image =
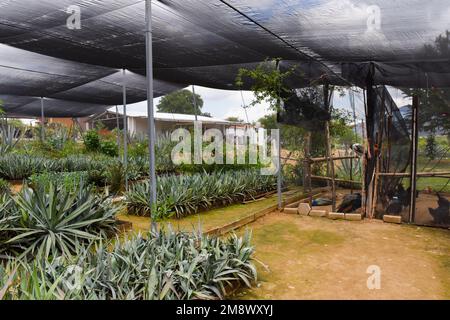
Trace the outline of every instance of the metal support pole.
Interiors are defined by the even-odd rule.
[[[332,198],[332,211],[335,212],[336,210],[336,193],[335,174],[335,170],[331,143],[330,124],[330,120],[325,122],[326,146],[326,155],[328,160],[327,163],[327,174],[331,176]],[[326,82],[323,89],[324,90],[324,94],[325,108],[331,118],[331,106],[332,92],[331,94],[328,82]]]
[[[128,128],[127,107],[127,97],[126,76],[126,71],[127,70],[123,69],[123,110],[124,132],[124,148],[123,163],[124,167],[125,183],[125,190],[129,191],[128,190],[128,171],[127,173],[128,165]]]
[[[152,17],[151,0],[146,0],[146,29],[145,33],[146,37],[146,64],[147,86],[147,99],[148,121],[149,150],[150,172],[150,183],[151,187],[150,204],[152,206],[156,204],[157,197],[156,186],[155,156],[155,134],[156,136],[154,119],[153,98],[153,64],[152,41]],[[152,218],[152,230],[157,225]]]
[[[278,136],[277,145],[278,152],[277,163],[278,172],[277,173],[277,197],[278,209],[281,210],[282,208],[282,178],[281,157],[281,127],[277,122],[277,128],[279,132]],[[282,99],[279,99],[278,104],[279,109],[282,109],[284,103]],[[277,59],[276,67],[279,72],[280,69],[280,65],[281,61]],[[278,113],[281,110],[277,110]]]
[[[411,190],[410,199],[410,203],[409,222],[412,223],[415,221],[416,205],[416,195],[417,185],[416,180],[417,168],[418,146],[418,135],[419,137],[418,119],[419,97],[416,95],[413,96],[412,111],[412,116],[411,139],[411,143],[412,147],[411,154],[411,173],[410,184]]]
[[[120,144],[121,146],[120,139],[120,121],[119,117],[118,106],[116,104],[116,120],[117,138],[117,144],[119,152],[119,161],[120,159]]]
[[[41,130],[41,140],[44,141],[45,139],[45,127],[44,129],[45,123],[44,105],[44,97],[41,97]]]

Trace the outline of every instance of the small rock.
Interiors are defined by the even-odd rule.
[[[317,210],[313,209],[309,212],[309,216],[316,217],[326,217],[327,215],[327,211],[323,210]]]
[[[300,203],[298,207],[298,214],[303,215],[308,215],[311,210],[311,208],[309,204],[307,203]]]
[[[284,208],[283,212],[287,214],[298,214],[298,209],[296,208]]]
[[[402,223],[401,216],[385,215],[383,217],[383,221],[389,223],[393,223],[400,224]]]
[[[345,214],[343,213],[335,212],[331,212],[328,214],[328,218],[331,219],[336,220],[341,219],[345,219]]]
[[[361,214],[353,213],[348,213],[346,214],[345,215],[345,219],[351,221],[358,221],[362,220],[362,216]]]

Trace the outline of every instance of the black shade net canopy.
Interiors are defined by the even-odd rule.
[[[374,0],[370,1],[342,0],[161,0],[153,0],[152,7],[153,61],[155,81],[155,96],[192,84],[224,89],[249,89],[236,87],[235,81],[239,68],[251,68],[269,58],[282,58],[281,68],[286,70],[295,65],[297,72],[286,81],[293,88],[301,88],[326,76],[330,84],[365,86],[369,73],[373,78],[370,84],[403,87],[450,87],[450,51],[442,39],[447,38],[450,27],[450,2],[446,0]],[[86,109],[121,103],[122,68],[128,70],[126,79],[130,102],[145,100],[145,0],[40,0],[0,0],[0,74],[1,78],[0,93],[10,97],[9,101],[23,101],[23,96],[46,97],[61,101],[69,101],[86,104]],[[78,8],[80,15],[80,29],[69,27],[74,13],[73,8]],[[22,110],[27,110],[26,105],[21,105]]]
[[[36,116],[41,114],[40,97],[50,98],[45,100],[45,114],[54,117],[64,116],[79,117],[90,115],[103,110],[115,104],[121,104],[123,100],[123,87],[125,83],[127,90],[127,102],[132,103],[146,100],[146,80],[144,76],[125,70],[125,74],[120,70],[106,67],[90,65],[51,57],[0,44],[0,99],[6,112],[12,115],[19,115]],[[162,80],[156,80],[154,84],[154,93],[157,97],[179,89],[184,86],[177,84],[169,83]]]

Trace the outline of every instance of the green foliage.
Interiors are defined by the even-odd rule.
[[[64,126],[55,126],[50,128],[48,127],[45,128],[45,141],[43,141],[43,145],[44,144],[52,151],[62,151],[69,140],[69,130]]]
[[[113,157],[117,157],[119,153],[117,143],[109,140],[105,140],[107,141],[101,141],[100,145],[100,149],[102,153],[108,156]]]
[[[436,139],[434,134],[431,134],[427,136],[426,140],[425,153],[428,158],[432,160],[433,160],[437,157],[438,153],[438,146],[436,142]]]
[[[87,185],[89,181],[89,177],[87,172],[82,171],[78,172],[47,172],[39,174],[34,174],[28,179],[28,183],[34,190],[40,186],[45,186],[47,192],[49,190],[50,186],[54,184],[55,185],[69,191],[73,192],[77,190],[80,185]]]
[[[122,163],[119,162],[111,166],[107,172],[107,182],[110,186],[110,190],[113,194],[117,194],[123,192],[125,189],[125,169]]]
[[[0,196],[4,195],[5,194],[9,194],[11,190],[10,189],[9,183],[6,181],[0,178]]]
[[[184,89],[166,95],[162,97],[156,109],[160,112],[172,113],[189,114],[194,114],[201,115],[201,110],[203,106],[203,100],[200,95],[197,94],[195,95],[197,108],[194,107],[194,97],[192,92],[186,89]]]
[[[279,125],[277,122],[277,117],[276,113],[272,113],[274,114],[267,115],[259,119],[258,121],[264,129],[268,130],[275,129],[280,129],[280,141],[283,149],[294,152],[298,151],[303,150],[304,142],[304,136],[306,132],[303,128],[289,125]]]
[[[56,166],[54,162],[40,157],[30,157],[25,155],[13,154],[7,154],[0,157],[0,177],[10,180],[21,180],[27,178],[36,172],[42,172],[47,170],[52,172],[55,166]]]
[[[338,144],[342,145],[348,149],[352,144],[357,142],[358,139],[351,127],[352,120],[351,116],[349,112],[337,109],[333,109],[331,115],[330,130],[330,134],[334,141]]]
[[[28,178],[32,175],[47,172],[73,172],[90,171],[104,172],[119,160],[106,156],[97,155],[95,156],[77,155],[59,159],[50,159],[39,156],[35,156],[30,154],[13,154],[0,155],[0,178],[4,178],[10,180],[20,180]]]
[[[90,188],[81,184],[76,190],[70,191],[51,182],[47,185],[39,185],[33,189],[25,186],[18,195],[2,199],[5,214],[7,219],[0,220],[0,239],[7,239],[0,247],[9,254],[18,254],[22,257],[27,257],[42,254],[46,257],[60,255],[69,256],[74,253],[78,245],[83,242],[104,238],[110,233],[115,231],[115,216],[119,209],[111,204],[109,200],[94,194]]]
[[[4,154],[13,150],[21,140],[23,133],[23,128],[20,128],[14,125],[9,120],[8,122],[0,117],[0,154]]]
[[[128,153],[130,157],[137,158],[143,158],[147,156],[149,152],[148,141],[146,140],[142,141],[137,141],[129,146]]]
[[[236,85],[241,88],[246,82],[251,84],[251,89],[256,97],[251,103],[252,106],[265,102],[269,103],[272,109],[276,111],[280,109],[280,102],[284,94],[289,93],[292,91],[289,87],[284,84],[286,79],[293,74],[296,68],[294,67],[285,72],[281,71],[275,67],[277,63],[281,59],[275,59],[271,60],[266,60],[265,62],[261,63],[254,69],[249,69],[241,68],[238,73],[236,80]]]
[[[250,233],[242,239],[233,234],[226,239],[204,237],[197,234],[179,233],[169,231],[150,234],[145,238],[139,235],[121,241],[117,239],[111,250],[107,249],[108,245],[99,244],[92,248],[78,248],[75,256],[44,259],[39,256],[31,263],[19,263],[13,260],[0,267],[0,300],[30,300],[34,299],[59,300],[65,299],[70,300],[155,300],[224,299],[231,290],[241,285],[250,286],[256,281],[256,270],[252,262],[253,248],[250,243]]]
[[[86,149],[87,150],[93,152],[97,152],[99,151],[101,146],[100,143],[100,137],[97,131],[95,130],[89,130],[84,134],[83,138]]]
[[[235,172],[217,172],[209,174],[198,174],[174,176],[163,176],[158,178],[157,185],[157,192],[158,196],[157,203],[158,207],[165,207],[168,214],[174,212],[178,218],[215,206],[221,206],[251,198],[260,193],[274,190],[276,186],[276,180],[274,176],[270,176],[261,175],[258,170],[242,170]],[[144,215],[148,215],[152,212],[149,202],[150,186],[148,182],[143,182],[132,185],[129,192],[126,195],[126,202],[131,212],[135,214]]]
[[[231,122],[242,123],[245,121],[237,117],[232,116],[225,119],[226,120]]]

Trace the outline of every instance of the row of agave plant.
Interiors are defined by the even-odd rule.
[[[83,185],[77,187],[70,190],[61,185],[51,183],[47,185],[37,185],[32,188],[25,186],[16,196],[6,192],[0,196],[0,258],[15,257],[25,258],[32,257],[39,253],[43,253],[46,257],[60,255],[69,256],[75,252],[77,245],[94,240],[104,239],[116,232],[116,222],[115,217],[121,208],[112,204],[110,199],[97,193],[92,192],[91,188]]]
[[[62,256],[45,259],[38,257],[31,262],[25,263],[14,260],[0,266],[0,300],[26,299],[107,300],[155,300],[222,299],[233,289],[242,285],[251,286],[256,280],[256,271],[252,261],[253,248],[250,244],[250,235],[240,238],[232,234],[228,239],[204,237],[194,233],[179,233],[170,230],[150,233],[145,238],[138,234],[123,240],[117,239],[114,244],[99,243],[86,247],[77,247],[77,254],[69,257]]]
[[[149,203],[150,185],[148,182],[140,182],[132,185],[130,189],[126,194],[126,202],[129,213],[140,215],[150,215],[154,218],[159,219],[166,218],[174,215],[178,218],[203,210],[217,206],[222,206],[253,198],[259,194],[276,189],[276,180],[275,176],[269,175],[261,175],[260,170],[251,170],[232,171],[185,175],[175,175],[158,177],[157,184],[157,204],[152,208]]]
[[[11,153],[0,156],[0,177],[9,180],[20,180],[28,178],[34,174],[48,172],[92,172],[105,173],[113,166],[117,165],[121,162],[117,158],[113,158],[104,156],[96,157],[81,155],[76,155],[58,159],[52,159],[25,154],[18,154]],[[129,173],[129,177],[137,179],[142,174],[147,174],[147,168],[141,158],[137,159],[131,159],[128,169]]]
[[[82,185],[69,187],[43,181],[36,181],[31,187],[25,186],[16,196],[8,192],[0,195],[0,299],[191,299],[222,299],[234,288],[241,285],[251,286],[256,280],[256,272],[252,262],[253,249],[250,244],[250,235],[240,238],[232,234],[228,239],[203,237],[200,233],[187,233],[155,231],[145,236],[118,237],[116,216],[121,209],[103,196]]]

